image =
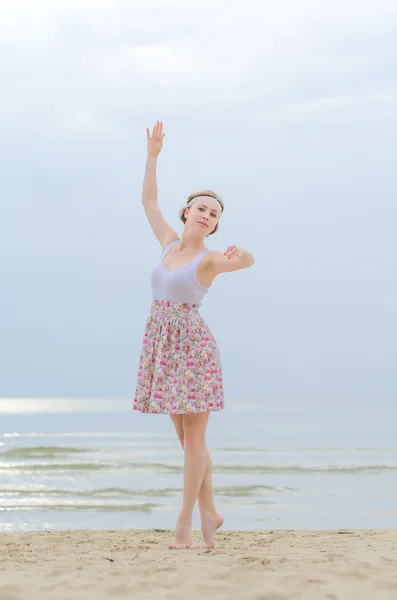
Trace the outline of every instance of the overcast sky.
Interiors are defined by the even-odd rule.
[[[217,277],[200,310],[216,337],[222,357],[226,403],[246,398],[397,398],[397,174],[397,4],[395,0],[323,2],[316,0],[190,0],[162,1],[74,0],[0,1],[0,194],[1,200],[0,243],[1,290],[0,397],[104,397],[133,398],[142,336],[151,301],[150,276],[161,250],[145,218],[140,201],[146,156],[146,129],[162,119],[166,135],[158,166],[159,204],[168,222],[181,233],[183,228],[177,213],[192,192],[213,188],[226,202],[218,233],[207,240],[209,249],[225,250],[231,243],[249,248],[257,261],[250,269]]]

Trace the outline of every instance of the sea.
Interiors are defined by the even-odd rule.
[[[313,398],[307,399],[235,398],[226,401],[226,409],[210,415],[207,431],[207,445],[212,456],[214,496],[217,508],[225,517],[224,528],[234,530],[397,528],[397,402],[392,399],[351,399]],[[181,504],[183,484],[183,452],[169,415],[142,414],[132,410],[132,399],[53,398],[23,399],[0,399],[0,531],[174,528]],[[200,527],[197,504],[193,517],[193,529]]]

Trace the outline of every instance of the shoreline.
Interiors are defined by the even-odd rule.
[[[188,550],[173,550],[166,548],[173,535],[173,529],[119,529],[115,530],[62,530],[0,533],[0,599],[5,600],[26,600],[36,593],[40,599],[64,600],[73,596],[74,600],[81,600],[90,594],[98,600],[116,597],[130,598],[132,594],[153,599],[178,598],[189,596],[189,600],[199,600],[203,595],[228,599],[254,598],[258,600],[297,600],[302,597],[315,600],[364,598],[391,599],[397,598],[397,529],[275,530],[218,530],[215,549],[197,549],[193,547],[202,542],[200,530],[193,530],[192,547]]]

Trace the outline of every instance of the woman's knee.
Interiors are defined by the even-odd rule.
[[[188,414],[184,416],[183,422],[184,444],[186,450],[186,447],[199,449],[205,447],[205,439],[209,413]]]
[[[192,429],[188,429],[184,430],[183,443],[185,450],[199,451],[201,450],[205,451],[206,449],[205,437],[202,432]]]

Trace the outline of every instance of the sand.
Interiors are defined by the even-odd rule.
[[[198,600],[204,597],[229,600],[274,600],[371,599],[376,600],[397,599],[397,530],[273,531],[218,531],[216,549],[169,550],[166,545],[173,538],[170,530],[151,529],[151,530],[16,532],[0,534],[0,600],[66,600],[123,598],[178,599]],[[193,531],[193,543],[200,543],[200,531]]]

